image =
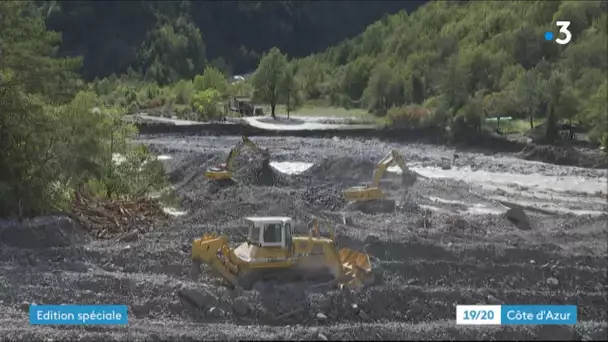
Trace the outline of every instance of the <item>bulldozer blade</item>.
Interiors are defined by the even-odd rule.
[[[348,248],[342,248],[339,253],[342,264],[346,270],[345,275],[349,280],[347,282],[347,287],[362,287],[370,284],[374,281],[372,270],[372,266],[368,255]]]
[[[356,265],[365,271],[370,272],[371,270],[371,263],[367,254],[359,252],[349,248],[344,247],[340,251],[340,256],[341,262],[345,265],[353,266]]]

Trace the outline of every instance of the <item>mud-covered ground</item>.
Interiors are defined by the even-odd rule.
[[[239,185],[217,190],[202,177],[206,167],[222,161],[239,137],[187,137],[156,136],[140,139],[163,157],[186,214],[135,239],[98,242],[75,234],[61,247],[27,249],[0,245],[0,336],[11,339],[156,340],[168,338],[185,340],[218,339],[394,340],[413,339],[496,339],[503,340],[554,339],[605,340],[607,331],[606,294],[607,260],[606,171],[567,167],[520,160],[513,155],[487,155],[454,151],[436,146],[387,144],[372,140],[276,138],[252,138],[259,146],[270,148],[272,167],[264,169],[254,154],[244,153],[236,163]],[[246,232],[241,217],[250,215],[290,215],[300,222],[300,233],[312,215],[321,215],[335,222],[340,245],[369,252],[374,268],[377,284],[363,290],[343,291],[305,287],[297,284],[257,286],[251,291],[230,291],[208,271],[197,281],[190,280],[190,246],[192,239],[206,232],[218,231],[236,240]],[[345,204],[339,193],[344,187],[369,181],[376,162],[394,147],[405,156],[409,166],[419,174],[418,181],[408,193],[386,183],[399,205],[395,213],[376,215],[341,211]],[[578,304],[579,323],[575,326],[464,327],[455,325],[456,304]],[[79,328],[30,327],[27,316],[28,303],[126,304],[130,306],[129,327]],[[531,228],[522,230],[506,217],[504,203],[525,205]],[[281,173],[297,163],[308,163],[309,168],[297,175]],[[55,246],[60,245],[46,227],[44,241]],[[69,231],[69,222],[47,223]]]

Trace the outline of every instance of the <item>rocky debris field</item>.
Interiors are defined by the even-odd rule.
[[[25,242],[13,237],[15,222],[0,222],[0,331],[0,336],[13,340],[49,339],[58,340],[226,340],[269,339],[335,340],[340,339],[371,340],[436,339],[473,340],[605,340],[608,329],[606,307],[607,236],[606,171],[560,166],[520,160],[513,155],[489,155],[457,151],[435,146],[389,144],[371,140],[280,138],[251,138],[256,144],[271,151],[271,164],[264,164],[256,154],[246,151],[236,161],[235,184],[223,187],[212,184],[203,177],[206,168],[222,161],[240,137],[176,137],[163,135],[142,137],[140,141],[165,156],[167,170],[186,214],[172,218],[128,239],[94,239],[69,218],[41,218],[19,223],[20,228],[31,232]],[[298,284],[255,284],[253,291],[230,290],[210,272],[204,272],[196,282],[190,279],[190,241],[206,232],[221,232],[237,243],[246,235],[242,217],[250,215],[286,215],[298,220],[297,231],[305,234],[306,222],[316,214],[335,222],[339,245],[370,253],[377,283],[366,289],[341,291]],[[579,322],[575,327],[544,326],[463,327],[454,325],[456,304],[578,304]],[[398,202],[396,213],[370,215],[359,212],[343,212],[342,188],[370,181],[375,163],[393,148],[398,149],[419,178],[409,192],[391,185],[392,174],[387,175],[387,190]],[[31,303],[125,304],[130,307],[129,326],[125,327],[30,327],[27,312]],[[305,172],[289,175],[285,170],[291,161],[311,164]]]

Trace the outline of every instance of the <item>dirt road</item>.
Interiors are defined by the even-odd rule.
[[[392,340],[415,339],[564,339],[605,340],[607,328],[606,302],[607,238],[606,171],[568,167],[519,160],[509,155],[487,155],[459,152],[435,146],[387,144],[372,140],[276,138],[251,138],[261,147],[270,148],[274,169],[260,169],[254,155],[244,154],[237,162],[239,185],[214,192],[202,176],[206,167],[222,160],[240,137],[199,137],[179,138],[159,136],[142,138],[156,153],[163,154],[171,179],[182,198],[181,209],[187,213],[131,242],[89,241],[84,237],[73,240],[71,246],[31,249],[0,246],[0,336],[12,339],[155,340],[165,338],[188,340],[213,339],[321,339]],[[253,291],[238,292],[227,290],[218,279],[206,272],[197,283],[189,280],[191,240],[204,232],[219,231],[235,239],[245,231],[240,218],[246,215],[289,215],[303,223],[319,211],[335,218],[340,245],[367,251],[371,255],[378,283],[367,289],[355,291],[311,290],[290,286],[259,286]],[[369,181],[376,161],[392,148],[398,148],[412,168],[423,176],[409,193],[392,191],[400,206],[395,214],[370,215],[349,212],[352,224],[342,224],[339,213],[344,205],[340,192],[343,187]],[[577,304],[580,324],[571,327],[502,327],[468,328],[455,326],[455,304]],[[60,328],[28,326],[27,303],[129,304],[131,311],[128,328]],[[541,209],[527,212],[531,228],[523,231],[506,218],[501,202],[516,203]],[[298,165],[300,174],[288,175],[279,171],[294,171]]]

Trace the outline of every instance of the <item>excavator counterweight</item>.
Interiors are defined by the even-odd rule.
[[[249,224],[247,240],[236,247],[230,248],[226,239],[222,237],[205,235],[192,243],[193,277],[198,277],[202,264],[206,264],[231,287],[251,288],[256,282],[277,280],[288,282],[300,280],[315,281],[323,280],[340,287],[354,288],[371,285],[374,281],[369,255],[347,248],[338,249],[334,237],[334,232],[330,225],[329,237],[320,236],[318,218],[312,221],[308,236],[293,236],[292,218],[286,217],[250,217],[245,219]]]

